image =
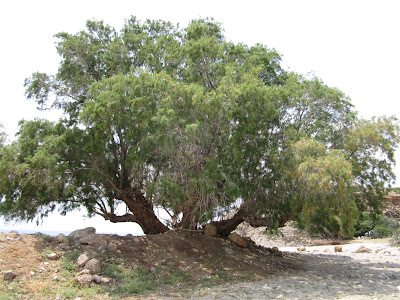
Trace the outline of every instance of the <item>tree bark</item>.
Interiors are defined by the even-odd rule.
[[[182,210],[182,220],[179,222],[177,227],[184,229],[192,229],[197,223],[194,217],[193,213],[197,203],[196,199],[192,199],[185,203],[185,204]]]
[[[132,213],[132,215],[119,216],[119,219],[123,222],[126,220],[130,220],[135,222],[140,225],[142,229],[145,234],[157,234],[166,232],[170,230],[167,226],[160,221],[156,215],[153,208],[153,204],[144,196],[142,192],[135,189],[131,189],[128,193],[122,195],[121,200],[127,205],[129,209]],[[115,222],[118,218],[116,215]]]
[[[242,222],[246,221],[250,226],[255,227],[265,227],[263,226],[269,227],[273,226],[273,219],[269,217],[256,217],[252,216],[249,212],[242,208],[231,218],[226,220],[212,222],[217,228],[217,233],[222,236],[227,236],[239,226]],[[284,222],[278,224],[282,226],[286,223],[288,219]]]
[[[239,209],[239,210],[232,218],[225,220],[220,221],[212,222],[217,228],[217,233],[222,236],[228,236],[232,231],[236,229],[238,225],[239,225],[244,221],[247,214],[243,209]]]

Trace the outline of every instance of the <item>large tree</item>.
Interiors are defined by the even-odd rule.
[[[296,220],[309,229],[351,236],[360,210],[379,209],[386,188],[393,180],[394,152],[399,142],[399,128],[394,118],[380,118],[369,121],[358,119],[350,100],[341,91],[327,86],[317,78],[308,78],[284,71],[280,65],[280,55],[274,50],[258,44],[251,47],[226,41],[220,25],[212,20],[194,20],[184,30],[164,21],[148,21],[141,23],[132,17],[119,32],[102,22],[88,21],[85,30],[75,34],[57,33],[57,50],[62,58],[57,74],[34,73],[25,83],[27,98],[36,101],[40,109],[61,109],[64,113],[59,122],[53,123],[45,120],[21,121],[16,141],[0,147],[0,214],[7,219],[33,220],[42,218],[55,209],[64,213],[83,206],[90,215],[97,214],[112,222],[137,222],[146,234],[162,233],[173,228],[196,228],[212,221],[221,235],[227,235],[245,220],[253,226],[282,227],[288,220]],[[162,222],[155,212],[155,207],[162,207],[170,216],[170,221]],[[126,205],[126,214],[117,215],[118,205]]]

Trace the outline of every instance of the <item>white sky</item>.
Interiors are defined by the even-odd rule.
[[[187,1],[115,0],[111,1],[73,0],[67,1],[15,0],[0,2],[0,30],[2,42],[0,48],[0,121],[10,135],[15,135],[19,119],[31,119],[42,115],[35,109],[35,105],[24,98],[23,79],[38,71],[56,74],[59,60],[55,47],[53,35],[61,31],[75,33],[83,29],[87,19],[103,20],[117,29],[132,15],[143,21],[148,18],[167,20],[185,27],[191,19],[211,17],[222,24],[227,40],[251,45],[261,43],[277,50],[283,57],[282,65],[287,69],[303,74],[313,72],[330,86],[339,88],[349,96],[363,118],[383,115],[400,117],[399,75],[400,69],[400,1],[394,0],[313,0],[283,0],[277,1],[263,0],[232,1],[218,0]],[[72,230],[87,226],[95,226],[98,231],[126,232],[139,231],[133,224],[112,224],[97,218],[83,224],[78,212],[71,217],[53,216],[45,220],[42,226],[37,228],[30,224],[0,224],[0,228],[44,230]],[[400,180],[400,167],[395,170]],[[399,152],[396,159],[400,161]]]

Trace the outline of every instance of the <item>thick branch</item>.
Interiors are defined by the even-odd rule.
[[[114,214],[107,214],[105,217],[105,219],[111,221],[112,223],[127,222],[138,222],[137,218],[132,214],[127,214],[120,216],[118,216]]]
[[[260,218],[248,216],[244,218],[244,222],[245,220],[250,226],[255,227],[272,227],[273,225],[273,220],[271,216]]]
[[[247,215],[247,212],[244,211],[246,210],[240,209],[239,210],[232,218],[225,220],[213,222],[213,223],[217,228],[217,233],[222,236],[227,236],[231,232],[236,229],[238,225],[242,223]]]

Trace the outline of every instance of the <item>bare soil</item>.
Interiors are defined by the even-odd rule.
[[[126,299],[400,299],[400,248],[389,247],[388,240],[356,240],[350,241],[321,239],[294,228],[288,227],[283,229],[284,236],[271,236],[262,232],[239,228],[238,232],[245,236],[249,235],[260,245],[267,247],[277,246],[285,252],[281,258],[255,246],[248,248],[241,248],[224,239],[207,237],[197,232],[175,231],[153,236],[135,237],[131,236],[101,235],[108,242],[113,241],[118,247],[118,251],[101,253],[89,246],[75,245],[64,247],[54,238],[38,235],[29,235],[14,233],[0,234],[0,271],[12,270],[17,276],[13,282],[7,282],[0,278],[0,299],[90,299],[113,299],[122,297]],[[142,268],[157,281],[170,274],[177,274],[177,279],[169,284],[158,285],[154,290],[141,295],[123,294],[117,295],[108,293],[106,287],[97,286],[91,289],[73,289],[68,293],[72,278],[68,277],[61,266],[61,259],[50,261],[46,255],[53,250],[61,257],[67,252],[76,248],[81,252],[86,252],[104,262],[117,262],[129,269]],[[370,249],[371,253],[355,253],[362,244]],[[336,244],[342,244],[343,252],[333,252]],[[305,247],[305,251],[298,251],[297,247]]]
[[[51,252],[56,252],[61,259],[66,252],[76,249],[83,253],[87,253],[92,257],[97,257],[103,262],[119,262],[124,268],[133,269],[140,267],[148,272],[156,280],[160,280],[159,276],[167,276],[171,274],[179,274],[178,282],[160,285],[156,289],[157,298],[164,297],[178,297],[196,289],[207,288],[227,282],[241,282],[258,280],[272,276],[282,271],[293,270],[301,267],[291,255],[281,257],[273,256],[270,252],[252,248],[241,248],[222,238],[205,237],[201,232],[172,231],[160,235],[136,237],[132,236],[100,235],[108,242],[113,241],[118,247],[118,251],[112,252],[100,253],[90,246],[76,245],[64,246],[58,242],[57,238],[39,235],[30,235],[14,233],[0,234],[0,276],[3,271],[12,270],[17,276],[12,283],[0,279],[0,293],[11,295],[9,299],[63,299],[69,297],[61,297],[59,293],[66,287],[65,283],[74,279],[64,275],[59,259],[51,262],[46,256]],[[108,299],[107,293],[102,295],[91,295],[88,299]],[[86,299],[79,294],[81,299]],[[146,296],[140,295],[140,299]]]

